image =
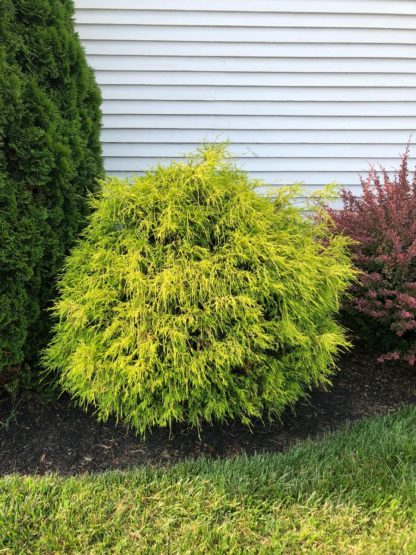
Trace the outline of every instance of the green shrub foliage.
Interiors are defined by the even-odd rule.
[[[56,274],[84,221],[89,208],[85,198],[88,191],[95,188],[95,178],[103,173],[99,140],[100,122],[100,94],[73,26],[73,6],[70,0],[1,0],[0,15],[0,386],[30,363],[48,334],[49,322],[45,309],[54,293]]]
[[[93,201],[94,211],[83,237],[69,257],[60,284],[61,295],[54,308],[58,320],[54,337],[44,356],[47,369],[60,372],[61,385],[83,404],[93,404],[102,420],[113,414],[143,433],[151,425],[169,426],[173,421],[185,421],[198,426],[201,422],[237,416],[246,422],[263,414],[278,415],[285,406],[296,401],[307,387],[328,380],[337,351],[347,344],[342,330],[332,318],[353,273],[346,250],[346,238],[331,236],[324,222],[316,226],[291,205],[289,193],[281,193],[276,202],[258,196],[254,190],[257,185],[227,159],[223,146],[204,147],[186,162],[158,168],[129,182],[112,177],[103,183],[102,193]]]

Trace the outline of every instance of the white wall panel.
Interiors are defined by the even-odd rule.
[[[75,0],[77,28],[102,90],[104,119],[102,139],[107,171],[121,176],[140,172],[155,163],[178,159],[202,142],[230,140],[232,155],[253,175],[273,185],[301,181],[313,189],[333,180],[359,191],[359,172],[365,171],[371,162],[380,161],[389,169],[397,165],[398,156],[416,128],[416,1],[405,0],[237,0]]]
[[[207,2],[203,0],[118,0],[115,4],[115,0],[77,0],[76,5],[79,10],[86,9],[101,10],[105,9],[130,10],[155,10],[168,11],[237,12],[245,12],[256,13],[260,12],[277,13],[334,13],[342,15],[351,14],[392,14],[416,15],[416,8],[414,0],[317,0],[313,2],[309,0],[254,0],[211,0]]]
[[[339,24],[339,15],[330,13],[296,13],[296,21],[292,13],[277,12],[199,11],[185,11],[159,10],[156,15],[154,11],[138,9],[128,11],[113,6],[113,9],[79,9],[77,16],[78,25],[86,24],[147,25],[164,25],[169,26],[176,25],[196,27],[206,26],[229,27],[293,27],[294,23],[299,27],[309,27],[334,28]],[[384,14],[352,14],[344,13],[343,18],[345,26],[350,28],[415,29],[415,17],[410,15]]]
[[[318,129],[330,131],[335,130],[400,130],[406,131],[408,136],[416,127],[416,117],[400,117],[330,116],[249,116],[241,115],[237,116],[229,115],[223,116],[213,115],[104,115],[104,127],[115,129],[121,128],[128,129],[165,129],[170,132],[173,138],[176,129],[199,130],[202,141],[207,130],[220,132],[233,142],[233,130],[277,131],[282,130],[298,130],[301,137],[303,130],[311,130]],[[332,140],[329,134],[328,140]]]
[[[230,86],[271,87],[298,87],[302,88],[321,87],[334,87],[341,88],[347,91],[351,87],[358,87],[363,90],[368,89],[374,90],[379,87],[385,87],[393,89],[403,89],[407,87],[416,87],[416,73],[405,74],[396,72],[392,74],[384,73],[367,73],[364,78],[361,73],[341,73],[337,72],[327,73],[316,72],[312,73],[257,73],[254,79],[252,73],[236,72],[223,72],[207,71],[203,72],[163,71],[135,71],[96,70],[96,77],[100,85],[110,84],[117,85],[133,84],[146,85],[166,85],[170,86],[179,85],[197,86],[202,85]],[[414,99],[410,93],[407,98]],[[305,94],[304,98],[310,98]]]
[[[313,27],[315,28],[297,27],[286,28],[238,27],[206,27],[143,25],[102,25],[87,24],[78,26],[78,31],[83,38],[89,40],[133,40],[156,41],[163,39],[167,41],[244,43],[298,43],[300,38],[309,43],[337,43],[384,44],[388,41],[397,44],[416,44],[415,30],[409,29],[328,28]]]

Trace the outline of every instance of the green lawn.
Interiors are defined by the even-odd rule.
[[[145,468],[125,473],[117,472],[73,478],[50,476],[41,478],[13,476],[0,479],[0,553],[27,554],[73,553],[80,554],[200,554],[261,553],[374,554],[416,554],[416,408],[407,408],[393,415],[367,420],[315,442],[306,442],[284,454],[248,457],[214,462],[203,460],[185,463],[162,469]]]

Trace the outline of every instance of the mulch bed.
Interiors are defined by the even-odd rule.
[[[345,422],[357,420],[369,415],[389,413],[406,404],[416,404],[416,369],[395,363],[384,365],[377,363],[377,355],[356,351],[346,356],[339,362],[340,369],[329,391],[313,390],[308,400],[298,403],[294,409],[283,415],[282,421],[271,424],[257,423],[250,429],[234,421],[226,424],[204,427],[200,434],[184,425],[176,425],[171,432],[157,428],[143,441],[120,425],[116,426],[114,422],[98,423],[92,413],[86,413],[73,406],[67,398],[47,404],[35,396],[23,399],[18,404],[15,417],[5,426],[0,427],[0,475],[16,472],[28,474],[56,472],[66,475],[118,469],[125,469],[146,465],[162,465],[200,456],[217,457],[230,457],[244,453],[251,454],[257,452],[281,452],[296,442],[309,437],[314,437],[328,430],[335,429]],[[11,403],[5,400],[0,405],[0,423],[10,417]]]

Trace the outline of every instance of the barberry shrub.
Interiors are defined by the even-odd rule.
[[[0,386],[11,386],[38,374],[22,370],[35,367],[37,352],[47,344],[50,320],[46,310],[55,294],[56,275],[76,235],[84,224],[89,208],[86,198],[88,191],[96,189],[96,177],[103,174],[100,141],[100,94],[74,28],[72,0],[1,0],[0,15]]]
[[[362,272],[360,279],[351,289],[351,295],[345,306],[347,320],[363,339],[371,343],[375,342],[384,349],[384,354],[380,355],[380,360],[404,360],[413,366],[416,361],[416,173],[410,175],[408,169],[409,147],[401,158],[400,168],[391,176],[385,169],[371,168],[367,176],[361,178],[363,195],[359,197],[346,190],[342,191],[343,208],[339,210],[329,210],[338,231],[348,235],[354,240],[352,251],[355,264]]]
[[[54,308],[57,321],[54,338],[45,353],[46,368],[59,373],[61,385],[84,405],[93,405],[102,420],[113,414],[143,434],[152,425],[166,426],[181,420],[197,426],[202,422],[237,417],[247,423],[254,417],[279,415],[284,407],[300,398],[307,387],[328,381],[338,350],[348,345],[342,329],[334,320],[341,296],[353,275],[344,237],[331,235],[325,224],[316,227],[290,204],[291,195],[282,191],[275,203],[253,191],[257,185],[231,163],[223,146],[204,147],[186,161],[155,169],[130,181],[110,178],[103,182],[101,194],[92,202],[94,210],[85,233],[69,257],[59,285],[61,294]]]

